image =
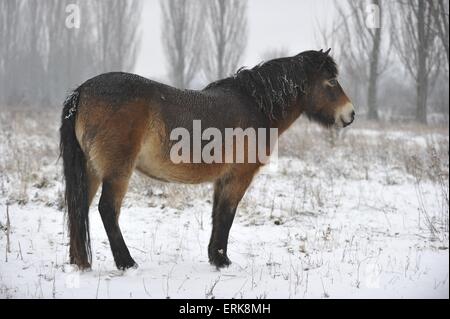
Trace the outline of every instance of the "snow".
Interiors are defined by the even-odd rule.
[[[20,138],[17,130],[9,137],[0,134],[1,168],[0,197],[0,298],[449,298],[448,208],[439,183],[430,179],[418,180],[392,160],[392,165],[381,165],[378,159],[366,162],[360,160],[349,143],[359,139],[377,151],[379,139],[387,136],[396,144],[406,140],[425,157],[428,137],[416,132],[383,133],[367,128],[353,128],[333,150],[312,149],[297,155],[281,150],[277,173],[259,175],[253,182],[240,206],[230,234],[228,254],[233,263],[230,267],[219,271],[207,263],[207,247],[211,229],[210,220],[212,189],[211,185],[187,186],[161,184],[139,176],[134,176],[121,213],[120,223],[125,240],[139,268],[125,271],[116,271],[106,234],[97,211],[98,195],[90,212],[93,255],[93,269],[82,273],[68,264],[68,242],[64,225],[64,215],[60,207],[62,190],[60,163],[56,161],[57,135],[44,129],[40,132],[31,123],[28,128],[38,133]],[[28,147],[42,152],[26,164],[15,164]],[[448,136],[433,131],[433,138],[448,151]],[[6,210],[8,205],[11,226],[9,232],[10,252],[7,252]],[[448,159],[443,164],[445,175],[444,194],[448,194]],[[316,134],[316,127],[308,127],[309,134]]]

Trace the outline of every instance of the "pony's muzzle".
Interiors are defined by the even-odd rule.
[[[336,117],[336,125],[342,127],[346,127],[353,123],[356,114],[354,108],[353,103],[349,102],[340,108]]]

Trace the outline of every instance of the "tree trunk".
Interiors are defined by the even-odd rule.
[[[217,60],[218,70],[217,79],[221,79],[225,77],[224,65],[224,61],[225,40],[225,16],[227,7],[223,1],[222,0],[219,4],[220,24],[218,37],[217,50]]]
[[[421,122],[419,123],[427,124],[427,112],[428,84],[428,80],[426,76],[422,74],[419,74],[419,80],[418,78],[416,89],[417,87],[417,92],[416,115],[416,121]]]
[[[377,95],[378,81],[379,73],[378,75],[379,61],[380,52],[381,44],[381,27],[376,29],[374,37],[372,50],[371,55],[369,79],[368,92],[368,120],[378,120],[379,118],[378,114]]]
[[[418,29],[418,67],[416,79],[416,121],[426,124],[427,122],[427,102],[428,80],[427,70],[426,66],[427,58],[427,51],[428,49],[425,44],[426,40],[425,31],[426,26],[425,21],[425,15],[426,5],[425,1],[418,1],[418,13],[417,17]]]

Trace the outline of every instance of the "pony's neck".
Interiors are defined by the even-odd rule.
[[[298,101],[295,102],[291,104],[287,109],[286,115],[279,119],[273,119],[271,122],[271,127],[276,127],[278,130],[278,134],[280,135],[286,131],[301,115],[303,113],[303,109]]]

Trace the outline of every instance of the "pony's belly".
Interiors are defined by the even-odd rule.
[[[142,173],[150,177],[161,181],[194,184],[209,182],[212,182],[223,175],[229,168],[229,164],[219,163],[208,164],[204,163],[174,163],[168,156],[164,156],[161,152],[156,151],[158,148],[143,147],[137,158],[136,165],[136,169]]]
[[[152,160],[154,161],[147,162],[137,161],[136,169],[147,176],[161,181],[191,184],[196,184],[208,182],[213,182],[225,173],[226,169],[225,164],[201,164],[185,163],[177,164],[169,162],[163,162]]]

